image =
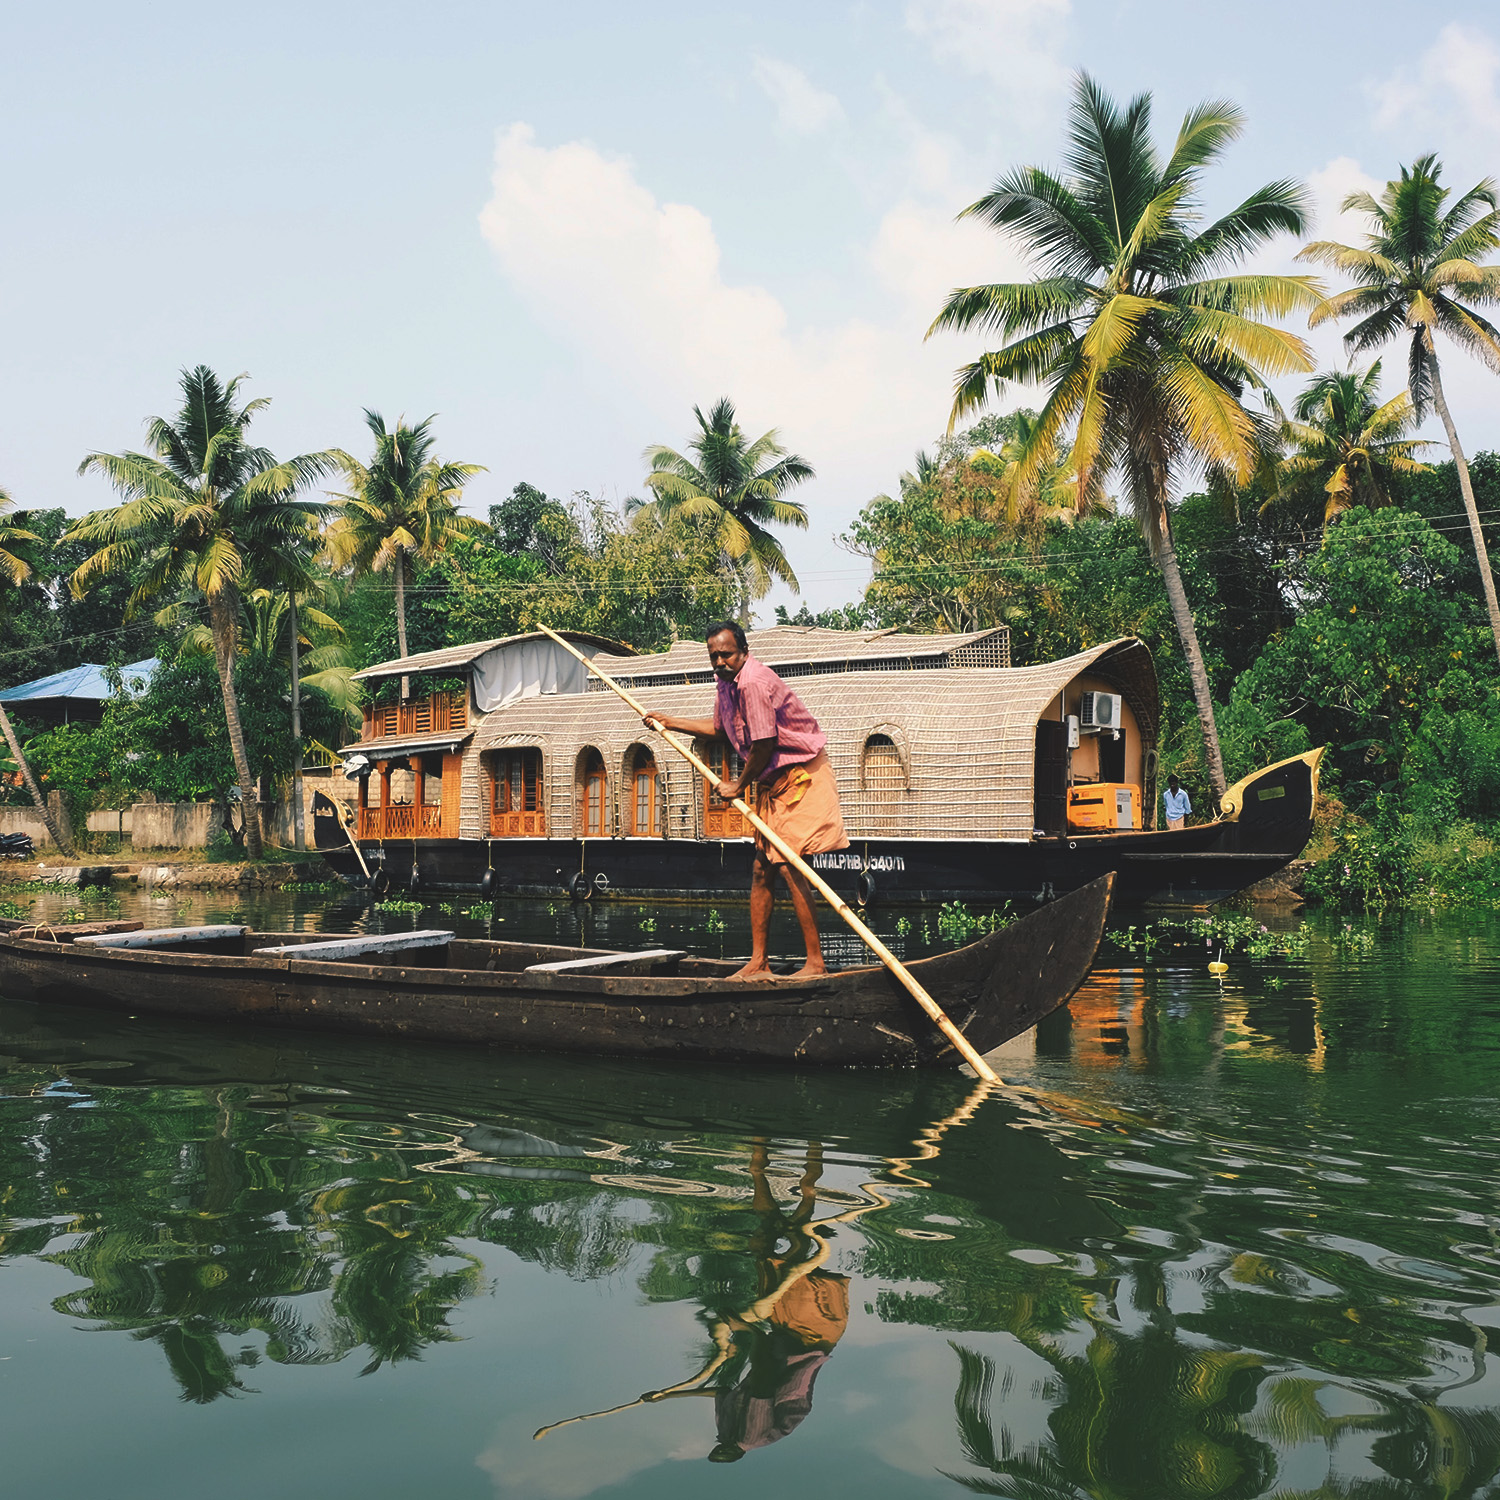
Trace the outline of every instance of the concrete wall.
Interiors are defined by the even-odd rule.
[[[139,803],[132,808],[132,842],[135,849],[158,848],[197,848],[206,847],[214,829],[222,825],[219,807],[211,803]]]
[[[43,821],[33,807],[0,807],[0,833],[24,833],[29,835],[38,849],[55,849],[55,845]]]
[[[91,832],[119,835],[130,835],[133,828],[133,808],[92,811],[87,816],[87,830]]]

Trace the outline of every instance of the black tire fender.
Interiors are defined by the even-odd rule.
[[[856,895],[857,903],[862,907],[867,907],[874,904],[878,891],[878,885],[874,874],[867,869],[861,872],[858,878],[856,886]]]
[[[492,866],[486,870],[479,884],[479,893],[482,897],[487,899],[493,896],[496,879],[496,873]]]
[[[584,872],[580,871],[574,874],[568,886],[568,893],[573,901],[580,902],[588,900],[592,894],[593,886]]]

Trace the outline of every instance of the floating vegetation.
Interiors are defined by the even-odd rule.
[[[1240,952],[1253,959],[1276,957],[1305,957],[1309,949],[1312,934],[1305,926],[1284,932],[1274,932],[1250,915],[1226,914],[1177,919],[1165,918],[1141,927],[1133,925],[1106,933],[1105,942],[1122,951],[1149,957],[1159,949],[1190,949],[1201,945],[1207,952],[1229,954]]]
[[[0,901],[0,919],[17,920],[22,920],[30,915],[29,909],[30,903],[20,903],[6,899]]]
[[[1009,904],[987,913],[974,913],[961,901],[956,900],[942,904],[937,919],[937,928],[940,936],[946,941],[958,943],[966,942],[975,934],[989,934],[1008,926],[1015,918]]]
[[[419,900],[394,898],[381,901],[375,903],[374,910],[385,913],[419,913],[425,909],[425,904]]]
[[[895,924],[895,931],[896,935],[904,937],[909,935],[912,931],[912,924],[909,918],[903,916],[898,918]]]
[[[493,904],[485,902],[479,902],[462,909],[460,914],[474,920],[483,920],[492,919],[498,922],[503,922],[504,918],[494,916]]]
[[[705,922],[705,930],[710,933],[721,934],[726,930],[726,924],[724,919],[717,909],[711,908],[708,913]]]
[[[1357,928],[1346,922],[1342,928],[1329,934],[1328,941],[1334,951],[1346,954],[1368,954],[1374,951],[1377,939],[1376,931],[1368,928]]]
[[[280,890],[285,893],[323,895],[336,894],[346,889],[342,882],[331,881],[291,881],[281,885]]]

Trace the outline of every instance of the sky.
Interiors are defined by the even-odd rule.
[[[75,473],[85,453],[140,446],[146,417],[174,412],[178,371],[203,362],[273,401],[252,431],[280,456],[334,446],[367,451],[362,409],[434,423],[444,457],[486,465],[465,502],[479,516],[523,479],[561,498],[583,489],[617,501],[642,493],[647,445],[687,446],[694,407],[729,395],[751,436],[773,427],[818,473],[800,491],[811,525],[785,543],[814,609],[857,598],[868,570],[836,538],[946,427],[953,371],[982,348],[973,336],[922,337],[949,288],[1027,274],[1013,245],[954,216],[1012,166],[1059,161],[1071,75],[1086,69],[1119,98],[1150,91],[1163,145],[1195,102],[1228,97],[1247,113],[1247,129],[1207,182],[1207,211],[1224,210],[1267,181],[1291,176],[1310,188],[1320,237],[1355,238],[1361,226],[1338,216],[1345,192],[1377,186],[1421,153],[1437,150],[1456,189],[1500,171],[1500,16],[1484,5],[1295,4],[1231,7],[1116,0],[877,0],[742,4],[280,3],[238,12],[169,0],[131,6],[54,2],[9,11],[0,74],[4,232],[0,240],[0,485],[22,506],[86,511],[111,501],[102,481]],[[1466,449],[1500,448],[1499,379],[1452,349],[1444,377]],[[1337,331],[1312,336],[1323,365],[1343,362]],[[1269,246],[1260,264],[1289,270],[1296,243]],[[1020,388],[1002,395],[996,409],[1037,403]],[[1386,359],[1390,395],[1404,361]]]

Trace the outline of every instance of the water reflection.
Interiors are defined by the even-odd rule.
[[[121,1409],[143,1428],[208,1407],[274,1443],[292,1389],[298,1406],[342,1424],[416,1400],[451,1422],[441,1441],[412,1436],[435,1489],[461,1490],[476,1461],[503,1495],[701,1494],[710,1458],[766,1483],[820,1484],[830,1494],[1065,1496],[1480,1496],[1500,1477],[1500,1398],[1488,1344],[1500,1321],[1493,947],[1455,969],[1450,938],[1419,930],[1398,966],[1339,966],[1328,958],[1215,980],[1184,966],[1101,970],[1065,1016],[1002,1066],[1020,1086],[985,1098],[949,1075],[691,1071],[197,1029],[0,1003],[0,1295],[22,1267],[47,1274],[33,1327],[90,1410]],[[175,1404],[144,1379],[146,1355],[170,1378]],[[117,1461],[119,1441],[96,1445],[99,1477]],[[1387,1028],[1405,1039],[1400,1064],[1388,1062]]]

